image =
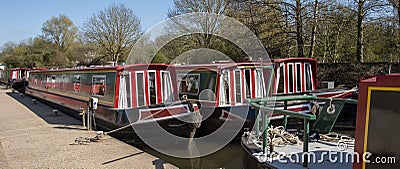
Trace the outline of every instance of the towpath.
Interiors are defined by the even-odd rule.
[[[17,93],[11,93],[11,90],[6,90],[0,87],[0,168],[144,168],[148,169],[152,168],[163,169],[176,168],[176,167],[134,147],[120,141],[111,137],[107,137],[104,141],[91,143],[86,145],[70,145],[79,137],[94,137],[96,132],[84,130],[80,121],[62,113],[60,116],[55,116],[50,107],[42,103],[34,104],[30,98],[26,96],[23,98]]]

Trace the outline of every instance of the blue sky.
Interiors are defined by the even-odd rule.
[[[18,42],[41,34],[41,28],[44,22],[54,16],[58,16],[62,14],[66,15],[73,21],[76,26],[80,27],[87,18],[113,4],[123,4],[128,8],[133,10],[135,15],[141,19],[142,30],[144,31],[150,28],[154,25],[167,18],[166,14],[169,8],[173,8],[173,0],[2,0],[0,3],[0,48],[8,41]]]

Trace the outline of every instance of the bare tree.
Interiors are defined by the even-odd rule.
[[[380,15],[377,14],[381,12],[385,13],[385,9],[388,5],[389,4],[385,1],[379,0],[354,0],[357,6],[357,9],[355,10],[357,14],[357,53],[356,51],[357,58],[357,62],[363,62],[364,60],[364,25],[363,23],[367,17],[368,16],[372,16],[370,17],[375,18]],[[374,13],[374,16],[370,15]]]
[[[121,56],[129,51],[134,43],[139,37],[141,35],[140,24],[140,19],[134,15],[133,11],[121,4],[119,5],[113,5],[95,14],[84,23],[82,29],[84,37],[90,42],[96,43],[103,51],[106,56],[111,56],[111,60],[117,62],[121,59]]]
[[[310,48],[309,57],[314,57],[314,52],[315,48],[316,38],[318,22],[318,16],[319,4],[318,0],[315,0],[314,5],[313,14],[313,18],[314,22],[312,28],[311,37],[311,41]]]
[[[173,22],[171,25],[171,30],[182,32],[180,31],[186,32],[187,24],[186,22],[191,22],[198,31],[207,32],[202,34],[193,35],[189,38],[193,40],[194,46],[201,47],[210,47],[212,44],[212,34],[216,32],[219,29],[218,24],[217,17],[207,17],[207,14],[203,15],[203,13],[224,14],[228,3],[228,0],[174,0],[174,7],[170,9],[167,14],[172,20]],[[196,13],[193,17],[186,20],[181,19],[177,20],[173,20],[173,17],[178,15],[187,14],[189,13]],[[206,18],[208,19],[201,20],[201,18]]]
[[[46,21],[43,25],[42,30],[43,36],[47,41],[52,43],[56,45],[62,53],[65,53],[74,41],[76,37],[77,33],[77,28],[73,23],[68,17],[64,15],[61,15],[57,17],[52,17],[51,19]]]
[[[307,7],[309,6],[310,2],[310,0],[264,0],[264,2],[267,6],[272,8],[276,10],[282,14],[285,18],[285,25],[286,33],[291,36],[296,40],[297,48],[297,56],[304,56],[305,36],[304,31],[304,27],[305,17],[307,17],[308,13],[309,12]]]

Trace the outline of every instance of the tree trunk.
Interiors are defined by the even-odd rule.
[[[396,7],[397,8],[398,20],[398,36],[397,34],[398,38],[398,48],[397,46],[398,51],[398,55],[397,62],[400,58],[400,48],[399,50],[400,44],[400,0],[398,0],[398,3]]]
[[[315,43],[316,39],[316,35],[318,20],[318,0],[315,0],[314,9],[314,22],[311,35],[311,41],[309,57],[314,57]]]
[[[298,52],[298,57],[303,57],[304,55],[304,47],[303,32],[303,28],[301,12],[301,4],[300,0],[296,0],[295,18],[296,22],[296,36]]]
[[[356,53],[357,57],[357,62],[361,63],[362,61],[363,63],[363,50],[364,46],[363,41],[363,22],[362,24],[364,17],[364,4],[365,0],[359,0],[358,2],[357,27],[357,49]]]

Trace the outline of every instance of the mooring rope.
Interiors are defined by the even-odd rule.
[[[290,134],[292,133],[287,132],[283,126],[279,126],[275,127],[271,126],[272,127],[268,129],[268,132],[270,136],[269,138],[269,142],[274,146],[278,146],[295,145],[301,145],[302,143],[298,137],[299,136],[295,136],[295,134]]]
[[[162,109],[159,110],[153,114],[149,115],[144,118],[134,122],[121,127],[107,132],[97,132],[97,134],[96,136],[92,138],[88,138],[80,137],[76,138],[74,143],[70,144],[73,145],[80,145],[89,143],[95,141],[101,140],[102,137],[110,134],[124,129],[137,124],[145,120],[152,118],[172,106],[186,102],[193,99],[189,99],[187,100],[181,100],[173,102],[167,106]],[[193,124],[195,127],[196,128],[200,127],[200,124],[201,122],[197,116],[191,116],[195,118]],[[195,111],[191,112],[194,113],[199,114],[199,111]]]
[[[339,136],[339,134],[335,132],[331,132],[327,134],[320,134],[320,140],[323,141],[331,142],[335,142],[337,143],[342,142],[350,144],[354,144],[355,140],[354,138],[350,137],[345,135]]]

